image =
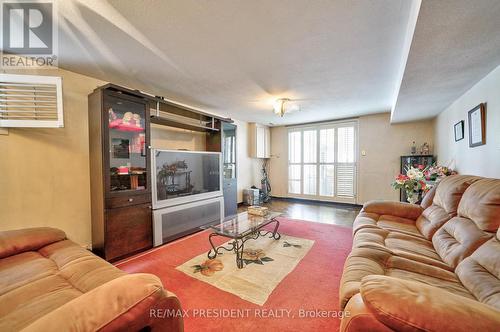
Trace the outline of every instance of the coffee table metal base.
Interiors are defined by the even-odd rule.
[[[207,255],[209,259],[214,259],[224,251],[233,251],[236,255],[236,263],[238,268],[243,268],[244,266],[243,254],[245,242],[249,240],[254,240],[262,236],[266,236],[271,235],[268,237],[278,240],[282,237],[281,236],[278,231],[279,225],[279,220],[273,219],[268,225],[275,222],[275,226],[273,231],[262,230],[262,228],[258,228],[250,233],[240,237],[231,238],[234,240],[228,244],[230,246],[222,246],[216,247],[211,239],[218,236],[227,237],[227,236],[216,233],[211,233],[209,236],[209,241],[212,247]]]

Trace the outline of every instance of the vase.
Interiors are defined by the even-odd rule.
[[[407,200],[408,202],[412,204],[416,204],[419,199],[419,195],[418,192],[412,191],[408,191],[406,192]]]

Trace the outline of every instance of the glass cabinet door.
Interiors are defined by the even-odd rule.
[[[145,117],[147,116],[145,104],[108,95],[105,99],[104,103],[108,129],[109,165],[109,178],[107,190],[111,193],[146,190],[148,189],[147,158],[147,134]]]
[[[223,175],[224,179],[236,179],[236,127],[237,126],[223,122],[222,126],[223,136],[222,134],[223,142],[222,146],[223,150]]]

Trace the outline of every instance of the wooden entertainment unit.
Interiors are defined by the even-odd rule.
[[[235,142],[235,138],[231,140],[223,139],[223,128],[236,135],[234,126],[231,119],[219,117],[134,90],[125,88],[112,84],[108,84],[97,89],[89,95],[89,137],[91,192],[92,242],[92,250],[108,261],[114,261],[152,247],[153,243],[152,215],[151,150],[151,123],[205,133],[206,151],[223,152],[223,160],[229,160],[232,171],[228,172],[228,179],[224,176],[223,187],[224,201],[230,211],[236,211],[236,175],[235,146],[224,153],[224,142]],[[196,226],[191,232],[198,231]],[[227,156],[228,152],[234,155]]]

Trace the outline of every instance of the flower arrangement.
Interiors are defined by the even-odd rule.
[[[457,174],[458,173],[450,168],[443,166],[439,166],[435,164],[425,169],[424,173],[426,180],[432,181],[436,181],[444,177]]]
[[[393,188],[398,190],[400,189],[405,190],[408,202],[414,204],[418,201],[420,192],[425,191],[427,187],[425,175],[426,169],[423,165],[419,165],[416,167],[408,167],[406,170],[406,174],[401,174],[397,175],[395,181],[391,184]]]
[[[419,165],[416,167],[406,167],[406,174],[400,174],[396,176],[395,181],[391,184],[393,188],[398,190],[400,189],[405,190],[408,202],[415,204],[419,199],[420,193],[424,194],[430,190],[434,185],[426,182],[427,181],[437,182],[444,177],[457,174],[457,172],[447,167],[434,164],[426,167],[423,165]]]

